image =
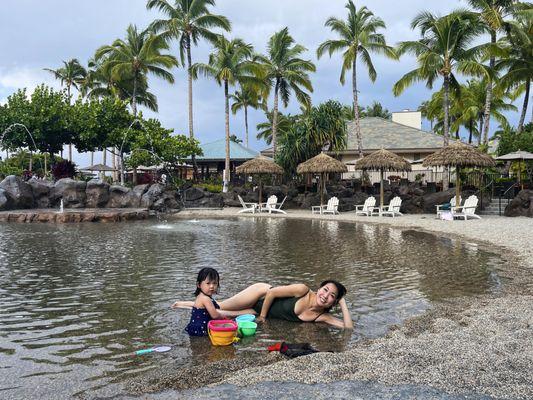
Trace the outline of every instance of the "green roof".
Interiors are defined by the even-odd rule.
[[[220,161],[225,160],[226,150],[226,142],[224,138],[216,141],[211,142],[200,145],[203,151],[203,156],[196,156],[196,160],[203,161]],[[259,152],[246,147],[238,143],[230,141],[230,160],[247,160],[252,159],[258,156]]]
[[[443,137],[439,135],[377,117],[367,117],[360,120],[360,126],[362,137],[362,143],[364,151],[378,150],[382,148],[390,150],[425,149],[429,150],[441,148],[443,145]],[[355,122],[350,121],[347,126],[348,135],[347,146],[347,151],[352,151],[357,149],[357,143],[355,133]]]

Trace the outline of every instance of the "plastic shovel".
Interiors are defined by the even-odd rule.
[[[154,352],[163,353],[161,352],[166,352],[171,350],[171,347],[169,346],[157,346],[159,347],[155,347],[146,349],[142,349],[135,352],[135,355],[142,355]]]

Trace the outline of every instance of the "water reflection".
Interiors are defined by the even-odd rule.
[[[443,238],[411,230],[404,231],[382,226],[314,220],[300,221],[275,218],[237,218],[233,219],[201,219],[169,223],[147,222],[126,224],[34,225],[0,225],[0,390],[15,398],[34,397],[52,398],[59,392],[69,395],[86,390],[111,386],[155,368],[173,369],[178,365],[193,365],[238,356],[242,351],[265,351],[266,347],[276,341],[307,342],[322,351],[340,351],[357,339],[383,335],[389,327],[423,311],[434,301],[497,290],[502,285],[497,272],[502,262],[498,256],[488,253],[476,244]],[[332,277],[348,286],[347,302],[356,323],[356,331],[350,335],[320,324],[295,324],[272,320],[260,328],[257,335],[233,347],[217,348],[210,346],[207,339],[191,339],[183,333],[190,313],[167,308],[175,298],[192,298],[197,270],[204,266],[215,266],[221,274],[221,298],[227,297],[254,282],[264,281],[276,285],[304,282],[315,288],[325,279]],[[132,356],[135,350],[157,344],[172,344],[172,352],[142,357]]]

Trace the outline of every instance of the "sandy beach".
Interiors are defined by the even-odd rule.
[[[459,237],[470,243],[484,243],[508,261],[504,270],[499,273],[507,279],[500,293],[467,298],[456,298],[444,304],[438,304],[423,315],[409,320],[402,326],[392,330],[383,338],[361,341],[343,353],[321,353],[292,360],[285,360],[272,356],[267,365],[255,366],[253,360],[239,367],[217,375],[217,369],[225,368],[232,363],[208,367],[210,380],[186,383],[189,371],[170,373],[156,384],[145,386],[148,391],[171,389],[183,389],[206,386],[209,382],[222,388],[243,386],[253,388],[270,381],[330,385],[332,389],[341,382],[371,382],[377,385],[391,385],[398,388],[402,385],[435,389],[439,393],[453,396],[472,395],[511,399],[533,398],[533,376],[530,371],[533,361],[533,219],[484,216],[482,220],[456,221],[440,221],[433,215],[407,215],[395,218],[379,217],[356,217],[353,212],[334,216],[311,215],[309,211],[289,210],[287,215],[238,214],[244,218],[321,218],[356,223],[386,224],[399,229],[417,229],[448,237]],[[184,211],[170,218],[223,217],[235,217],[238,209],[227,208],[222,210],[202,211]]]

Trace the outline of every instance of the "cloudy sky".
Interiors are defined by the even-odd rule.
[[[7,97],[17,89],[26,87],[30,90],[41,82],[59,88],[59,83],[42,68],[58,68],[63,60],[78,58],[84,65],[99,46],[111,43],[115,38],[124,37],[127,26],[132,23],[143,29],[154,19],[162,16],[153,11],[146,11],[146,0],[2,0],[0,18],[0,101],[4,102]],[[309,49],[306,56],[317,64],[317,71],[312,77],[314,91],[312,97],[314,104],[331,98],[350,104],[350,84],[342,87],[339,82],[340,56],[316,58],[316,48],[323,41],[334,36],[323,24],[329,16],[345,17],[345,0],[218,0],[213,12],[227,16],[232,24],[231,37],[239,37],[252,44],[257,51],[264,51],[269,36],[287,25],[295,40]],[[359,77],[360,101],[363,106],[379,100],[388,110],[416,109],[422,101],[430,97],[430,92],[422,84],[411,87],[399,97],[394,97],[391,92],[392,85],[404,74],[415,67],[414,59],[405,56],[399,63],[377,56],[372,56],[378,75],[376,82],[372,83],[361,66]],[[417,13],[423,10],[444,14],[457,7],[465,7],[465,1],[405,0],[394,2],[388,0],[356,2],[357,7],[364,5],[385,21],[387,27],[384,33],[389,44],[417,38],[418,33],[409,29],[410,22]],[[202,78],[194,82],[195,134],[202,143],[224,137],[224,98],[222,88],[212,81]],[[176,83],[172,85],[151,77],[149,83],[159,102],[159,111],[156,115],[144,109],[144,116],[155,116],[177,133],[187,133],[187,81],[184,69],[174,69]],[[251,147],[260,150],[266,146],[255,138],[255,125],[265,119],[261,112],[252,111],[250,117]],[[206,62],[211,47],[203,42],[199,47],[193,49],[193,62]],[[243,115],[231,116],[231,132],[244,137]],[[285,112],[298,112],[298,105],[294,99]],[[88,157],[76,155],[77,163],[87,163]],[[518,115],[509,114],[510,121],[516,123]],[[171,49],[177,56],[176,47]]]

